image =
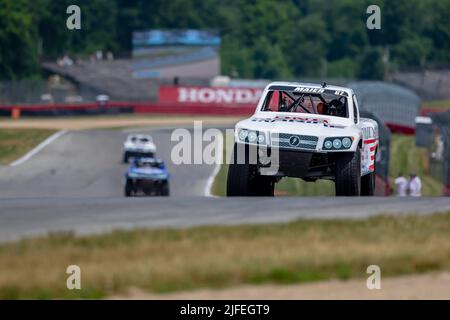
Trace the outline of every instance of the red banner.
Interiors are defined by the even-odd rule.
[[[200,105],[217,105],[231,107],[256,107],[258,101],[263,91],[261,88],[246,88],[224,87],[205,87],[183,86],[161,86],[159,92],[159,102],[162,103]]]

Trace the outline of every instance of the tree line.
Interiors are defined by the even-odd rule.
[[[221,55],[222,73],[237,77],[258,78],[332,77],[378,79],[383,77],[383,59],[389,51],[390,68],[422,67],[450,63],[450,0],[214,0],[36,0],[0,0],[0,79],[20,79],[40,76],[40,61],[54,58],[66,53],[71,55],[84,56],[100,50],[124,53],[131,51],[131,33],[136,30],[197,28],[218,30],[222,38]],[[81,30],[67,30],[66,25],[66,8],[73,3],[81,7]],[[368,30],[366,26],[367,14],[366,9],[371,3],[381,7],[381,30]]]

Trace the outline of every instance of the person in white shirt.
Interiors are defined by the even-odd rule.
[[[420,178],[414,173],[412,173],[408,184],[409,195],[413,197],[420,197],[421,195],[421,188],[422,186]]]
[[[407,194],[408,181],[407,180],[403,175],[402,173],[399,173],[397,178],[395,179],[395,183],[397,192],[397,196],[402,197],[406,196]]]

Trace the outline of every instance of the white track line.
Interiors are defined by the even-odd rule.
[[[9,165],[11,166],[15,166],[19,165],[23,163],[39,152],[54,141],[63,135],[68,131],[64,129],[57,132],[52,135],[38,145],[33,149],[31,150],[22,157],[16,160]]]
[[[220,171],[222,165],[223,159],[223,152],[225,147],[225,143],[223,139],[222,141],[222,146],[216,159],[217,160],[215,166],[215,167],[212,173],[209,177],[206,184],[204,192],[204,195],[208,197],[219,197],[212,194],[211,191],[213,185],[216,177]]]

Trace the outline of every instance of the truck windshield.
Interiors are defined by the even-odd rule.
[[[347,97],[327,92],[319,93],[309,93],[290,91],[272,90],[268,92],[261,111],[270,112],[287,112],[309,114],[317,114],[347,118],[349,117]]]

